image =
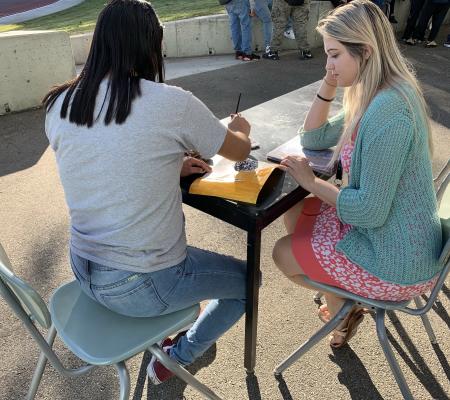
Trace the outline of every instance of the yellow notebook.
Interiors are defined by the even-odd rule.
[[[269,188],[267,187],[270,181],[278,180],[284,174],[276,165],[259,161],[257,169],[250,171],[236,171],[234,168],[235,162],[226,159],[220,156],[215,156],[212,160],[212,172],[196,179],[190,186],[189,193],[194,194],[219,197],[251,204],[257,204],[262,200],[262,196]]]

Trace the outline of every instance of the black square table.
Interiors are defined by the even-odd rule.
[[[308,194],[304,189],[293,184],[291,178],[279,180],[279,186],[274,190],[275,196],[270,196],[258,206],[250,206],[220,198],[189,194],[186,183],[182,182],[183,203],[215,217],[247,232],[247,293],[245,335],[245,352],[244,365],[248,373],[253,373],[255,367],[259,288],[260,278],[260,262],[261,234],[262,230]]]
[[[302,199],[309,194],[290,177],[286,175],[274,189],[272,194],[257,206],[251,206],[215,197],[188,194],[188,187],[191,180],[181,180],[183,203],[217,218],[247,232],[247,294],[245,332],[245,350],[244,363],[247,373],[254,373],[256,358],[256,347],[260,274],[261,231]],[[317,82],[252,108],[242,113],[252,124],[251,137],[260,143],[260,149],[251,152],[252,157],[262,161],[266,161],[266,155],[271,150],[292,138],[296,135],[299,127],[304,119],[321,82]],[[332,110],[333,114],[341,107],[337,104],[333,104]]]

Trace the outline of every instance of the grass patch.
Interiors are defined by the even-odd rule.
[[[98,15],[103,8],[106,2],[105,0],[86,0],[82,3],[69,9],[47,16],[13,25],[6,25],[0,26],[0,32],[15,30],[62,30],[72,34],[93,31],[95,26]],[[218,4],[218,0],[153,0],[151,2],[161,20],[166,22],[169,21],[213,14],[224,13],[224,7]]]

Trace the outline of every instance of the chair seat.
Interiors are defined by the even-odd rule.
[[[363,304],[369,306],[387,310],[397,310],[405,308],[412,300],[398,301],[376,300],[363,297],[347,291],[343,289],[312,280],[307,277],[304,277],[305,282],[314,287],[322,291],[326,291],[334,294],[343,298],[347,298]]]
[[[151,345],[184,328],[195,320],[200,312],[198,304],[182,310],[162,316],[147,318],[128,317],[116,313],[96,302],[82,292],[78,283],[74,281],[58,288],[50,300],[50,311],[53,323],[60,337],[70,350],[81,359],[88,363],[95,365],[110,365],[127,359],[143,351]]]

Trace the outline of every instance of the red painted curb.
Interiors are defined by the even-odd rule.
[[[0,17],[8,16],[42,7],[51,4],[55,3],[59,0],[2,0],[0,7]]]

